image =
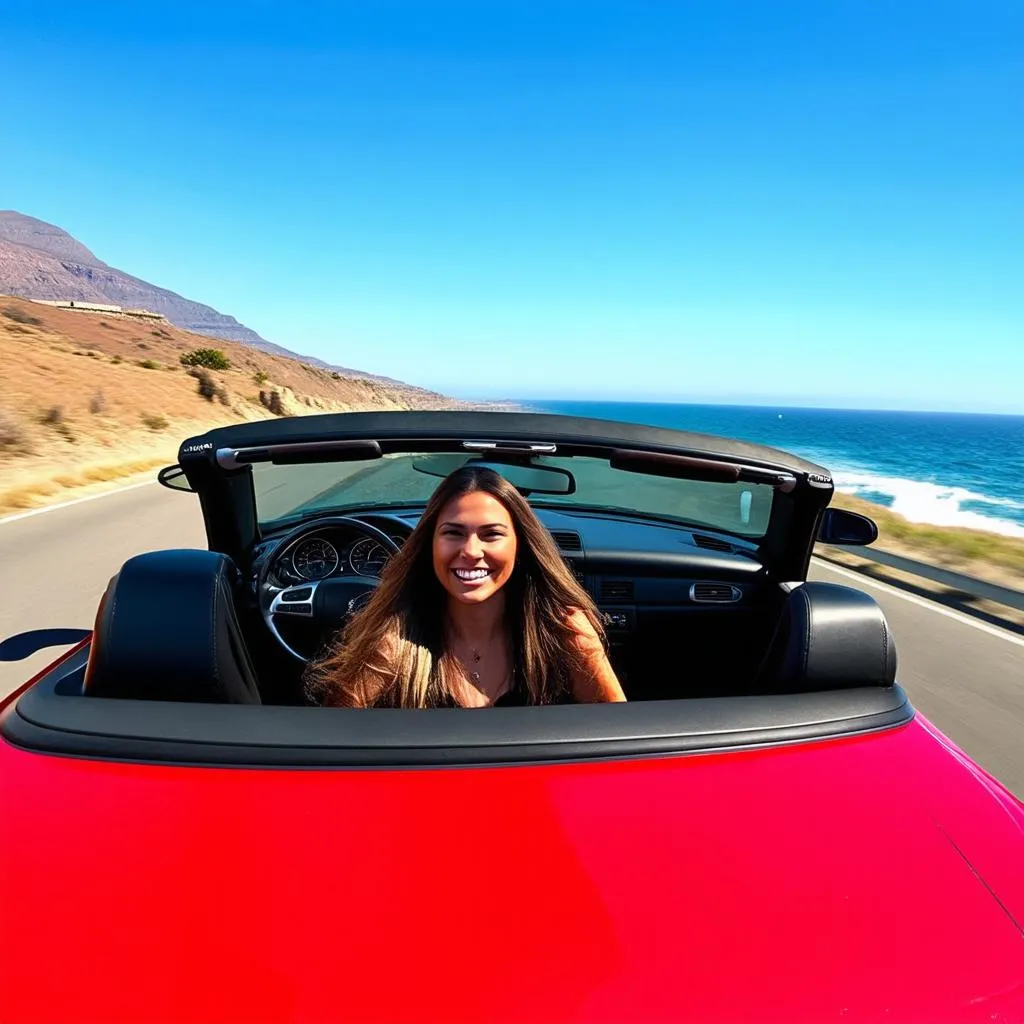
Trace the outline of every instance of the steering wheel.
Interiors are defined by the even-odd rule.
[[[260,568],[256,583],[259,610],[268,629],[284,650],[304,664],[312,660],[293,648],[280,633],[276,621],[278,617],[290,616],[337,628],[367,600],[379,583],[378,578],[349,573],[281,588],[271,584],[269,576],[279,554],[296,545],[307,535],[329,528],[345,528],[375,541],[391,554],[399,552],[399,545],[380,529],[351,517],[334,515],[299,526],[283,537],[273,556],[267,559]]]

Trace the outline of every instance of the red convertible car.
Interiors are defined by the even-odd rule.
[[[768,447],[650,427],[525,413],[422,412],[331,415],[228,426],[187,440],[161,482],[199,495],[209,549],[156,551],[127,560],[110,583],[91,632],[0,709],[1,1022],[546,1021],[1024,1022],[1024,806],[912,709],[896,680],[896,648],[881,609],[863,591],[806,580],[814,540],[867,544],[877,535],[872,522],[829,507],[834,485],[827,469]],[[438,710],[354,709],[307,706],[301,682],[305,663],[372,590],[387,560],[410,533],[439,479],[466,461],[492,465],[524,494],[601,610],[627,703]]]

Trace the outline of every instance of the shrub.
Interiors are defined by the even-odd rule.
[[[39,418],[43,424],[51,426],[68,442],[73,443],[77,440],[70,426],[65,420],[62,407],[58,406],[53,406]]]
[[[212,402],[217,392],[217,386],[209,372],[204,369],[192,369],[188,373],[198,380],[197,391],[203,397]]]
[[[280,395],[278,391],[260,391],[259,397],[261,404],[274,415],[284,415],[284,410],[283,403]]]
[[[180,355],[181,365],[201,367],[213,370],[226,370],[230,368],[230,362],[221,350],[209,348],[203,348],[189,351]]]
[[[343,380],[342,374],[336,371],[331,372],[331,377],[335,380]]]
[[[89,411],[93,414],[98,414],[106,410],[106,405],[105,397],[102,390],[98,390],[92,396],[89,403]]]
[[[117,365],[123,363],[123,359],[121,355],[116,355],[110,360],[112,364]]]
[[[264,385],[269,379],[268,375],[264,370],[259,370],[254,373],[253,378],[254,382],[258,385]]]
[[[0,409],[0,450],[22,446],[25,442],[25,433],[19,421],[11,415]]]
[[[145,426],[151,430],[156,431],[160,431],[166,429],[169,425],[169,421],[164,417],[160,415],[152,415],[148,414],[142,416],[142,421]]]
[[[215,393],[218,400],[223,406],[230,406],[230,396],[225,386],[221,385],[216,388]]]
[[[161,369],[161,363],[151,359],[146,359],[139,362],[138,365],[143,368],[153,370],[157,370]]]
[[[32,315],[17,307],[8,305],[2,311],[3,315],[8,319],[20,324],[38,326],[42,324],[42,319]]]

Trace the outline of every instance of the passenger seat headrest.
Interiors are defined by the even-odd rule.
[[[244,642],[234,603],[235,566],[225,555],[201,549],[155,551],[130,558],[110,582],[99,607],[85,680],[84,693],[91,696],[176,701],[232,703],[261,703],[254,673]]]
[[[788,595],[768,660],[767,681],[775,692],[797,692],[892,685],[896,680],[897,658],[896,648],[884,613],[872,597],[854,588],[814,581],[796,586]]]

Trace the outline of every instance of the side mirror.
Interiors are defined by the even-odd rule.
[[[877,539],[878,533],[877,525],[868,517],[841,508],[827,508],[823,514],[817,537],[818,541],[827,544],[857,546],[869,545]]]
[[[164,468],[160,470],[157,476],[158,482],[164,486],[170,489],[194,493],[194,489],[189,482],[184,471],[180,465],[175,464]]]

